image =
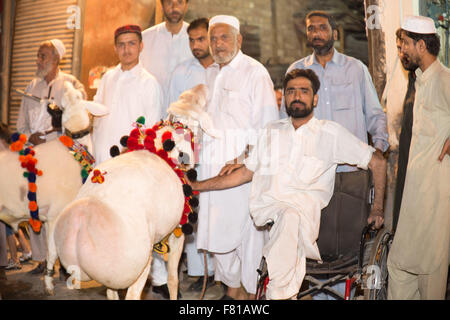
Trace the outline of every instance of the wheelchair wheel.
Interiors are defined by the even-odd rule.
[[[363,277],[364,285],[363,284],[364,292],[364,300],[387,300],[388,273],[387,264],[387,259],[390,247],[392,243],[393,235],[387,229],[381,229],[378,233],[372,244],[369,259],[366,266],[365,264]]]

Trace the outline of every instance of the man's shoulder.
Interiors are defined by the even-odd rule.
[[[162,22],[162,23],[152,26],[148,28],[143,31],[142,32],[142,36],[143,38],[150,37],[158,32],[164,28],[164,26],[165,22]]]
[[[159,86],[159,82],[157,81],[156,77],[144,68],[143,67],[140,71],[140,81],[142,81],[145,85],[158,86]]]
[[[306,67],[307,61],[311,61],[310,60],[312,56],[313,55],[309,55],[305,57],[298,60],[294,62],[288,67],[287,72],[289,72],[294,69],[305,69]]]
[[[241,69],[249,75],[258,75],[256,76],[265,75],[269,75],[269,74],[266,68],[262,63],[251,57],[247,55],[243,54],[240,64],[245,68]]]

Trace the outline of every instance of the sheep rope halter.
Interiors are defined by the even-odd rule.
[[[158,136],[158,131],[170,128],[177,134],[184,134],[185,140],[189,141],[191,150],[195,151],[194,135],[191,129],[179,121],[163,120],[156,123],[152,128],[145,129],[145,117],[139,117],[134,124],[135,128],[131,131],[129,136],[122,137],[121,144],[129,149],[125,152],[130,152],[138,150],[146,150],[156,155],[165,161],[172,169],[178,177],[182,184],[185,199],[183,212],[178,226],[174,229],[173,233],[176,237],[180,237],[183,233],[187,235],[192,234],[193,230],[191,223],[196,223],[199,215],[192,209],[199,206],[198,199],[193,196],[200,194],[196,191],[193,191],[191,187],[187,182],[184,175],[185,170],[172,158],[170,158],[168,153],[173,150],[176,145],[173,139],[171,130],[164,131],[160,138],[162,149],[156,149],[155,142]],[[170,234],[154,246],[153,250],[163,256],[164,260],[167,260],[167,255],[170,251],[168,243]],[[192,176],[192,180],[196,179],[196,171],[192,169],[187,172],[188,176]],[[111,155],[118,155],[118,147],[114,145],[111,149]]]

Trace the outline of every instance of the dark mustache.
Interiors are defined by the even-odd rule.
[[[295,103],[301,104],[302,106],[306,107],[306,104],[303,102],[299,100],[295,100],[291,102],[290,105],[291,106]]]

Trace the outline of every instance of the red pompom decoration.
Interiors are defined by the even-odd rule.
[[[164,142],[165,140],[172,139],[172,132],[168,131],[167,131],[165,132],[164,132],[161,139],[164,144]]]
[[[137,138],[135,139],[139,138],[140,134],[140,133],[139,129],[135,128],[137,129],[133,129],[130,134],[130,137]]]
[[[157,135],[156,134],[155,130],[151,129],[147,129],[145,132],[146,137],[147,136],[146,140],[148,138],[155,139]]]
[[[138,145],[138,141],[137,138],[130,136],[128,139],[127,143],[127,147],[132,150],[135,150],[136,149]]]

